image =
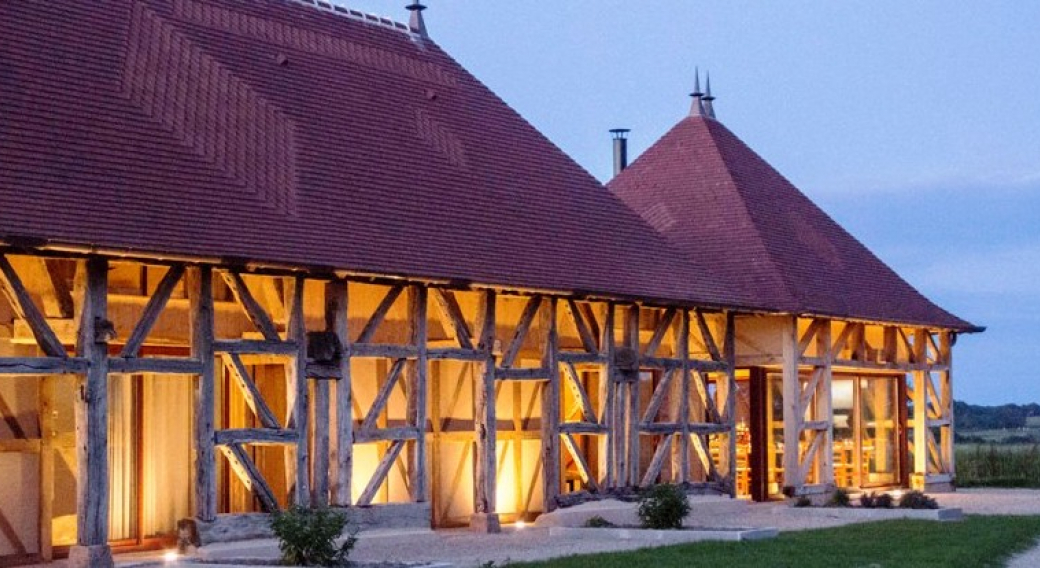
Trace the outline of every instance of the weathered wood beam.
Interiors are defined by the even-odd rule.
[[[572,458],[578,469],[579,475],[586,486],[593,491],[598,491],[598,485],[579,446],[571,433],[562,433],[561,437],[565,446]]]
[[[114,373],[133,374],[149,373],[164,374],[196,375],[200,373],[202,368],[202,362],[192,358],[170,357],[140,357],[130,358],[112,357],[110,361],[110,372]]]
[[[59,262],[69,262],[62,259],[52,259],[38,256],[26,257],[36,266],[38,271],[47,285],[47,289],[41,294],[41,298],[45,315],[50,318],[69,319],[74,318],[74,302],[66,276],[61,273]]]
[[[510,368],[514,364],[515,360],[521,349],[530,329],[532,323],[539,310],[542,302],[542,297],[536,294],[528,299],[519,319],[512,338],[502,355],[499,365],[502,368]]]
[[[68,374],[85,373],[90,364],[85,358],[68,357],[0,357],[0,375],[26,375],[33,376],[53,374]]]
[[[296,443],[296,432],[292,430],[279,428],[266,428],[248,428],[226,429],[216,431],[214,438],[216,445],[223,446],[243,444],[266,445],[288,445]]]
[[[542,365],[548,373],[548,380],[542,392],[542,406],[541,413],[543,480],[543,496],[545,513],[555,510],[560,489],[560,480],[561,466],[559,424],[561,420],[560,409],[560,374],[557,354],[559,345],[558,328],[558,300],[554,297],[549,297],[542,311],[541,328],[545,334],[545,345],[543,353]]]
[[[594,434],[601,435],[607,433],[607,427],[600,424],[589,422],[565,422],[560,424],[559,431],[574,434]]]
[[[475,452],[474,493],[474,514],[470,524],[473,529],[489,532],[501,532],[497,509],[496,490],[497,483],[496,456],[497,422],[495,404],[496,363],[493,352],[496,330],[496,291],[486,289],[481,295],[478,311],[479,349],[485,353],[485,360],[478,365],[478,370],[475,374],[474,403]]]
[[[915,371],[913,375],[914,390],[912,425],[914,433],[914,474],[923,480],[930,472],[928,461],[928,442],[929,430],[927,426],[929,404],[928,399],[928,391],[925,382],[929,380],[928,373],[921,371]],[[914,338],[912,356],[915,362],[925,361],[926,340],[924,336],[927,332],[922,329],[916,329]]]
[[[723,343],[723,360],[726,366],[723,382],[726,386],[719,394],[725,398],[725,403],[721,422],[728,427],[728,433],[722,454],[722,463],[725,467],[727,478],[732,482],[729,487],[731,497],[736,497],[737,461],[737,434],[736,425],[738,388],[736,378],[736,317],[734,312],[729,311],[725,314],[726,319]]]
[[[276,327],[269,315],[255,298],[240,273],[233,271],[222,272],[224,279],[236,300],[243,309],[247,317],[267,341],[277,341],[281,339]]]
[[[640,483],[640,487],[648,487],[655,483],[661,472],[663,465],[665,456],[667,456],[671,448],[674,436],[667,435],[662,438],[655,451],[650,464]]]
[[[568,351],[560,351],[558,354],[558,361],[576,364],[591,364],[606,365],[608,362],[606,356],[600,353],[592,353]]]
[[[396,440],[390,446],[362,493],[358,498],[357,505],[362,507],[370,505],[376,493],[385,480],[390,470],[396,461],[404,447],[406,441],[402,440]]]
[[[568,298],[565,305],[574,323],[579,338],[585,350],[589,353],[595,353],[598,351],[594,333],[591,329],[586,317],[577,304],[573,299]]]
[[[671,327],[676,315],[676,308],[667,308],[664,312],[653,334],[644,351],[643,355],[646,359],[655,357],[658,350],[667,333]],[[681,358],[677,353],[672,358]]]
[[[301,275],[288,280],[287,307],[288,321],[286,339],[295,342],[297,350],[287,363],[286,368],[287,418],[285,422],[286,428],[295,430],[297,434],[297,445],[285,451],[287,484],[291,487],[295,482],[295,489],[292,500],[295,505],[306,506],[311,500],[310,481],[309,431],[309,392],[306,376],[307,355],[306,338],[306,324],[304,314],[304,301],[305,279]]]
[[[126,342],[120,356],[126,358],[138,357],[141,347],[166,306],[174,290],[180,281],[185,271],[185,266],[177,264],[170,267],[146,305],[141,316]]]
[[[248,454],[241,445],[228,445],[219,447],[227,458],[231,469],[257,500],[264,512],[271,513],[280,510],[273,492]]]
[[[364,343],[352,343],[351,350],[352,357],[363,358],[376,358],[405,359],[416,358],[418,355],[418,350],[415,346],[407,345],[397,345]]]
[[[681,373],[681,368],[679,369],[673,369],[665,373],[662,379],[658,384],[653,393],[641,420],[644,423],[654,423],[663,404],[668,396],[674,379],[677,373]]]
[[[359,430],[361,432],[372,430],[375,426],[380,415],[384,410],[396,384],[404,369],[407,363],[406,359],[396,359],[387,374],[386,379],[379,389],[371,407],[363,420]]]
[[[250,375],[240,356],[236,353],[229,353],[223,359],[225,365],[231,372],[232,377],[239,388],[244,400],[264,428],[271,429],[281,429],[279,422],[264,400],[258,387]]]
[[[376,428],[371,430],[357,432],[355,436],[355,443],[367,443],[385,441],[407,440],[412,441],[417,440],[421,437],[419,429],[413,426],[405,426],[401,427]]]
[[[428,483],[426,431],[428,407],[428,364],[427,351],[428,329],[428,289],[422,285],[409,287],[408,298],[408,308],[410,324],[410,342],[417,350],[417,358],[410,362],[407,375],[408,393],[406,413],[410,424],[415,428],[418,434],[409,447],[408,478],[413,502],[424,502],[428,500]]]
[[[348,308],[349,302],[349,283],[345,280],[333,280],[325,284],[325,298],[326,302],[325,319],[326,330],[334,333],[339,341],[342,348],[340,358],[338,362],[339,380],[336,385],[335,392],[336,423],[335,432],[335,457],[332,461],[332,504],[343,508],[352,504],[353,446],[354,442],[351,361],[353,350],[350,339]]]
[[[572,363],[564,363],[562,366],[568,379],[567,383],[573,396],[579,401],[582,417],[584,421],[593,423],[597,421],[596,415],[586,390],[581,382],[579,373]]]
[[[469,350],[473,350],[472,334],[468,325],[465,320],[457,300],[453,291],[436,288],[433,291],[433,297],[444,322],[451,328],[456,339],[462,349]]]
[[[216,520],[217,508],[216,460],[214,444],[215,390],[214,321],[214,303],[212,291],[212,269],[207,266],[190,268],[186,280],[186,286],[189,299],[189,311],[192,358],[200,361],[201,365],[194,392],[194,429],[195,475],[194,483],[195,499],[195,516],[199,521],[210,522]]]
[[[496,369],[496,380],[501,381],[505,381],[509,380],[514,381],[542,381],[549,380],[549,371],[543,367],[536,368],[500,368]]]
[[[56,413],[55,383],[59,380],[52,376],[45,376],[40,379],[39,396],[40,452],[38,474],[39,476],[39,503],[38,538],[41,558],[45,561],[52,561],[53,553],[53,519],[55,480],[55,463]]]
[[[220,353],[255,354],[282,355],[295,355],[300,350],[301,344],[294,340],[283,341],[279,340],[215,340],[212,344],[213,351]],[[305,340],[302,343],[305,350]]]
[[[427,358],[431,360],[439,360],[476,361],[482,361],[486,356],[479,351],[474,349],[454,348],[429,348],[427,351]]]
[[[600,399],[601,409],[600,422],[604,435],[599,446],[601,481],[602,486],[617,487],[617,461],[616,400],[619,387],[615,379],[615,308],[613,303],[607,303],[604,308],[603,325],[600,338],[600,354],[603,360],[600,376]]]
[[[635,355],[636,360],[635,369],[635,379],[627,384],[628,390],[628,406],[625,410],[625,415],[627,451],[625,456],[626,482],[633,484],[637,483],[639,479],[640,463],[640,438],[639,434],[640,404],[640,379],[639,375],[640,361],[640,340],[639,336],[640,306],[632,303],[626,310],[626,315],[624,327],[624,334],[627,348]]]
[[[112,566],[111,550],[108,546],[109,511],[108,418],[108,337],[103,328],[107,320],[108,260],[100,257],[90,257],[85,262],[85,278],[80,280],[82,301],[76,350],[78,356],[88,360],[90,366],[80,379],[75,402],[77,473],[77,530],[76,545],[71,553],[72,558],[90,558],[93,564]]]
[[[404,285],[393,285],[387,292],[363,328],[356,341],[359,344],[371,343],[379,327],[387,316],[389,311],[403,291]]]
[[[803,417],[801,413],[801,395],[802,391],[799,378],[798,331],[796,316],[788,316],[781,330],[783,359],[782,378],[783,414],[784,429],[783,433],[784,453],[783,457],[784,477],[783,484],[788,493],[797,490],[805,483],[799,457],[800,439]]]
[[[700,310],[694,310],[695,317],[702,340],[713,361],[722,361],[723,359],[717,344],[704,315]]]
[[[679,311],[679,322],[672,332],[676,355],[682,360],[682,366],[676,370],[679,374],[677,404],[673,404],[673,420],[680,423],[681,429],[677,442],[673,443],[672,472],[674,481],[678,483],[688,483],[690,474],[689,443],[689,432],[691,385],[691,373],[689,365],[689,345],[690,319],[688,310],[683,309]]]
[[[67,356],[67,352],[59,339],[47,322],[45,317],[36,306],[21,279],[5,255],[0,255],[0,287],[9,301],[10,305],[16,316],[26,322],[39,346],[47,356],[60,358]]]

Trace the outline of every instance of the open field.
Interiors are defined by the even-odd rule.
[[[781,534],[777,539],[742,543],[702,543],[566,558],[545,562],[516,564],[510,566],[535,568],[582,568],[588,566],[610,568],[726,566],[763,567],[902,567],[1002,567],[1010,557],[1033,546],[1040,533],[1040,517],[969,516],[963,522],[942,524],[941,528],[934,523],[922,521],[891,521]]]
[[[963,487],[999,487],[1040,488],[1040,444],[957,444],[956,451],[957,485]]]

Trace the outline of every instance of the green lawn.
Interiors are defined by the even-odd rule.
[[[1040,534],[1040,517],[970,516],[961,522],[941,523],[922,521],[889,521],[783,534],[772,540],[742,543],[700,543],[624,552],[572,557],[540,563],[511,564],[512,567],[582,568],[592,566],[605,568],[732,567],[746,568],[763,567],[819,568],[960,567],[1001,567],[1012,554],[1032,547]]]

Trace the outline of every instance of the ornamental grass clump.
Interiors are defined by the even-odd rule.
[[[935,499],[928,496],[922,492],[917,490],[913,490],[903,494],[899,501],[898,508],[909,509],[938,509],[939,506]]]
[[[680,529],[686,516],[690,514],[690,507],[683,489],[678,486],[670,484],[661,484],[650,487],[642,493],[638,510],[638,515],[644,528],[655,529]]]
[[[278,539],[283,565],[298,566],[347,566],[347,559],[356,542],[356,530],[351,531],[342,544],[337,545],[336,541],[341,537],[347,525],[347,519],[344,514],[325,508],[312,509],[296,506],[286,511],[274,514],[271,523],[272,530]]]
[[[863,494],[860,498],[860,503],[863,508],[872,509],[890,509],[894,507],[894,500],[891,495],[884,493],[876,493],[872,492],[868,494]]]
[[[845,508],[851,506],[851,498],[849,492],[842,488],[838,488],[831,496],[826,505],[829,507]]]

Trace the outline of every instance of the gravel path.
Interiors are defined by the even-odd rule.
[[[501,535],[480,535],[464,530],[451,530],[392,539],[384,538],[360,541],[352,555],[355,560],[405,562],[432,561],[446,562],[462,568],[476,567],[490,561],[500,565],[512,561],[542,560],[564,556],[638,549],[644,547],[645,543],[626,541],[581,541],[563,537],[551,537],[545,528],[528,527],[518,531],[509,526]],[[995,515],[1040,515],[1040,490],[990,489],[965,489],[953,494],[937,495],[941,506],[962,508],[966,514]],[[778,503],[750,504],[743,512],[713,519],[710,525],[722,527],[775,527],[784,532],[838,526],[851,523],[848,519],[823,516],[808,517],[785,514],[788,506]],[[1012,559],[1010,568],[1040,567],[1040,542],[1037,547]],[[63,565],[55,562],[51,567]],[[121,556],[119,561],[129,560]]]

